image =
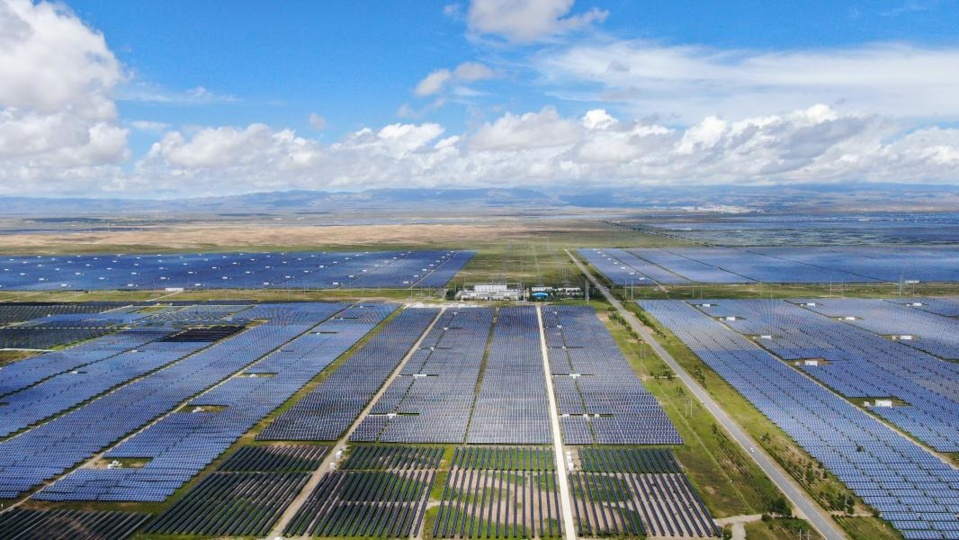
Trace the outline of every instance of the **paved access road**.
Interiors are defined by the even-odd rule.
[[[637,333],[674,372],[703,405],[777,486],[799,511],[826,540],[842,540],[848,538],[838,526],[799,485],[794,482],[773,460],[713,399],[650,334],[634,315],[622,305],[568,249],[567,254],[593,285],[619,313]]]
[[[569,484],[567,464],[564,455],[561,430],[549,361],[541,308],[537,306],[536,310],[544,373],[546,380],[548,401],[550,410],[550,416],[553,438],[553,444],[555,459],[555,466],[563,519],[563,536],[565,540],[576,540],[576,530],[573,517],[572,499]]]

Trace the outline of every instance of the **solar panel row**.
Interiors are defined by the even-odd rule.
[[[149,518],[148,514],[117,512],[78,511],[66,510],[42,511],[13,508],[0,514],[0,537],[9,540],[30,540],[66,538],[80,540],[123,540],[131,536]]]
[[[711,305],[700,310],[723,319],[724,324],[746,336],[755,336],[755,342],[785,360],[798,364],[799,368],[829,387],[861,404],[868,403],[871,411],[887,419],[938,450],[948,452],[959,452],[959,425],[954,421],[959,415],[959,365],[944,361],[916,349],[929,348],[959,348],[959,321],[892,302],[860,299],[818,299],[789,302],[765,300],[731,300],[698,302]],[[879,407],[876,399],[896,400],[895,407]],[[889,335],[908,339],[888,339]]]
[[[120,290],[182,288],[188,289],[231,288],[302,288],[317,289],[387,287],[393,288],[426,287],[442,287],[475,253],[470,251],[423,251],[355,252],[237,253],[142,255],[84,255],[49,257],[0,257],[0,289],[21,290]]]
[[[896,247],[804,247],[726,248],[699,247],[689,248],[607,249],[580,249],[579,254],[617,286],[638,285],[704,283],[746,283],[755,282],[782,283],[899,282],[903,280],[950,282],[959,280],[959,250],[950,246]]]
[[[404,366],[400,373],[350,439],[356,441],[447,443],[462,443],[465,439],[484,354],[493,321],[494,310],[486,308],[448,309],[442,313],[436,323]]]
[[[433,309],[405,309],[328,378],[279,417],[258,435],[257,440],[337,440],[353,422],[440,311]]]
[[[706,363],[725,379],[764,414],[865,501],[877,509],[907,538],[959,539],[959,532],[951,530],[959,513],[959,472],[939,459],[827,389],[817,384],[759,347],[755,341],[731,330],[715,319],[687,303],[679,301],[639,301],[641,307],[670,329]],[[901,512],[913,512],[918,519],[901,520]]]
[[[540,346],[538,318],[534,307],[511,307],[498,310],[481,385],[473,410],[466,441],[471,444],[549,444],[552,439],[547,391]]]
[[[0,442],[0,498],[14,497],[33,486],[60,474],[175,407],[189,397],[205,390],[307,329],[290,326],[261,325],[240,334],[120,388],[62,416],[58,417],[6,441]]]
[[[543,316],[551,370],[566,444],[682,444],[682,440],[655,397],[646,390],[626,361],[611,335],[592,309],[580,306],[550,306],[544,309]]]
[[[34,498],[45,500],[107,500],[162,501],[215,459],[260,420],[282,404],[393,311],[394,305],[374,304],[352,306],[337,312],[329,319],[313,327],[291,326],[300,330],[298,335],[244,370],[243,376],[234,377],[192,399],[184,410],[172,413],[105,453],[105,459],[137,458],[150,460],[141,468],[79,469],[40,491]]]
[[[520,448],[498,449],[478,447],[461,447],[456,450],[433,527],[433,538],[553,538],[561,536],[561,515],[553,454],[548,448]]]
[[[423,521],[429,496],[442,450],[438,448],[426,449],[397,446],[382,450],[372,459],[369,455],[347,461],[351,468],[327,472],[283,533],[290,536],[408,538],[417,535]]]

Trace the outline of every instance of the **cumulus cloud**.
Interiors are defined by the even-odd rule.
[[[518,43],[527,43],[589,27],[594,24],[604,22],[609,12],[595,8],[580,14],[568,15],[573,6],[574,0],[473,0],[470,5],[467,20],[470,32],[476,35],[491,35],[500,36],[511,42]]]
[[[136,165],[126,184],[130,192],[150,192],[163,195],[207,195],[289,189],[357,189],[399,185],[422,185],[422,175],[456,138],[436,142],[445,130],[437,124],[404,124],[396,123],[376,130],[365,128],[349,134],[336,143],[326,146],[315,140],[302,137],[288,129],[275,130],[263,124],[252,124],[246,127],[210,127],[188,134],[177,131],[166,134]]]
[[[494,122],[485,124],[470,138],[471,148],[478,150],[504,150],[517,151],[534,148],[551,147],[564,147],[574,142],[578,138],[575,122],[560,117],[554,108],[548,107],[537,113],[529,113],[518,115],[508,113]]]
[[[612,103],[635,114],[668,114],[684,122],[695,122],[709,115],[744,118],[752,115],[795,110],[817,102],[862,114],[879,114],[897,117],[959,118],[959,102],[954,97],[959,91],[959,48],[932,49],[900,44],[875,44],[839,49],[798,50],[785,52],[733,51],[687,46],[666,46],[640,41],[615,41],[598,45],[582,45],[544,54],[536,58],[534,66],[551,86],[553,95],[575,100]],[[570,93],[569,88],[585,89]]]
[[[112,93],[117,84],[125,80],[122,69],[100,34],[88,28],[63,6],[45,3],[34,4],[29,0],[5,0],[0,3],[0,70],[3,79],[0,85],[0,173],[7,181],[22,182],[41,177],[50,177],[79,182],[86,178],[104,174],[103,167],[118,163],[128,156],[127,131],[119,125]]]
[[[591,110],[579,117],[564,117],[552,108],[521,114],[507,113],[468,132],[446,136],[442,125],[402,123],[358,130],[329,145],[298,136],[294,131],[255,124],[242,128],[207,128],[191,134],[170,133],[154,146],[123,184],[131,192],[219,194],[278,189],[314,189],[353,190],[390,187],[553,185],[661,185],[780,184],[872,181],[954,183],[959,161],[959,129],[928,128],[908,131],[897,121],[875,115],[849,114],[823,104],[782,114],[731,120],[713,116],[681,129],[649,121],[620,118],[602,109]]]
[[[434,70],[418,83],[414,90],[414,94],[421,97],[437,94],[452,84],[473,82],[495,78],[498,74],[486,65],[474,62],[464,62],[452,70],[446,69]]]

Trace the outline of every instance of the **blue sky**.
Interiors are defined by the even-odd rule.
[[[959,0],[807,1],[606,1],[538,0],[271,2],[68,0],[65,4],[0,0],[0,65],[0,117],[0,194],[83,195],[114,197],[171,197],[288,189],[356,190],[400,186],[474,186],[583,184],[777,184],[863,181],[954,183],[959,165],[959,61]]]

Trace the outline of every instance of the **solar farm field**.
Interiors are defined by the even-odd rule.
[[[864,247],[760,247],[752,248],[690,247],[630,249],[579,249],[579,254],[616,286],[766,283],[837,283],[959,282],[959,249],[951,246],[896,247],[884,246]]]
[[[684,443],[654,397],[644,388],[593,309],[577,306],[409,307],[380,303],[237,303],[98,306],[51,314],[26,309],[45,318],[82,317],[103,323],[109,333],[0,367],[0,497],[23,507],[0,513],[0,527],[48,538],[149,538],[214,537],[561,538],[569,531],[579,536],[710,538],[719,534],[705,505],[668,448]],[[70,536],[77,526],[87,536]]]
[[[172,288],[193,289],[310,289],[443,287],[475,255],[473,251],[426,250],[418,251],[173,254],[148,255],[142,254],[0,257],[0,290],[41,291],[72,290],[152,290]]]
[[[687,213],[659,215],[654,219],[616,222],[621,227],[656,235],[687,240],[711,245],[730,246],[861,245],[878,244],[917,245],[955,244],[959,241],[959,214],[952,212],[866,212],[819,214],[805,212],[792,214],[776,212],[766,213],[703,215],[692,217]]]
[[[959,370],[953,360],[954,336],[959,335],[955,299],[921,299],[871,300],[849,299],[751,300],[639,301],[641,307],[680,338],[691,350],[760,411],[908,539],[959,539],[959,473],[942,452],[955,452],[955,421],[959,399]]]

